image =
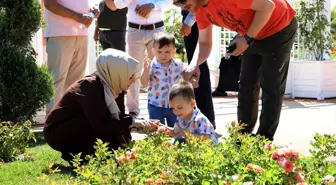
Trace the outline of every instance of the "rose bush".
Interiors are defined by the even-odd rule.
[[[172,144],[171,139],[164,133],[153,132],[144,140],[136,141],[126,148],[112,152],[108,150],[107,145],[98,140],[96,144],[96,152],[94,156],[87,156],[88,163],[80,165],[80,157],[76,156],[73,164],[78,175],[75,183],[82,184],[120,184],[124,185],[145,184],[184,184],[188,185],[193,184],[216,185],[214,184],[227,185],[252,185],[263,185],[267,184],[272,185],[288,185],[292,184],[299,185],[310,184],[315,185],[319,184],[328,185],[335,184],[336,170],[336,164],[330,157],[335,157],[336,147],[336,139],[335,135],[322,135],[316,134],[314,139],[311,143],[314,148],[309,156],[302,155],[293,148],[289,146],[277,146],[273,145],[263,137],[239,134],[240,126],[228,126],[228,132],[231,137],[223,138],[223,143],[216,145],[210,140],[206,141],[195,138],[189,136],[185,143],[177,144]]]

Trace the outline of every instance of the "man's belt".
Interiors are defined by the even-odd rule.
[[[154,24],[152,24],[142,25],[130,22],[128,24],[129,27],[132,28],[143,30],[153,30],[157,28],[159,28],[163,26],[164,26],[164,22],[163,21],[159,21],[161,22],[158,22]]]

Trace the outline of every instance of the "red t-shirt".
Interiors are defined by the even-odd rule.
[[[201,6],[195,14],[198,26],[200,30],[205,28],[212,24],[229,29],[243,35],[246,34],[251,24],[254,17],[255,11],[250,8],[253,0],[209,0],[207,5],[203,7]],[[269,36],[281,30],[287,26],[291,22],[295,15],[295,11],[286,0],[273,0],[275,8],[269,20],[264,27],[255,38],[260,40]]]

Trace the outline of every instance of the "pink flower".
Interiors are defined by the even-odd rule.
[[[243,185],[253,185],[253,182],[249,181],[248,182],[244,182]]]
[[[296,160],[296,161],[299,160],[299,154],[300,156],[299,152],[294,149],[287,146],[286,147],[280,148],[273,152],[271,158],[275,160],[275,159],[279,159],[281,157],[285,157],[289,159]]]
[[[282,157],[283,158],[279,158],[278,161],[279,166],[285,170],[286,172],[290,172],[293,171],[293,164],[289,159]]]
[[[280,156],[279,152],[277,151],[279,150],[277,150],[273,152],[271,156],[271,158],[275,160],[279,158]]]
[[[296,185],[309,185],[305,182],[299,182],[301,183],[297,183]]]
[[[303,183],[301,182],[305,182],[304,177],[300,172],[297,172],[296,176],[294,177],[298,180],[296,181]]]
[[[272,145],[268,144],[264,146],[265,149],[269,151],[272,150]]]

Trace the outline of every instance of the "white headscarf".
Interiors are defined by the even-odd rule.
[[[113,117],[119,119],[119,115],[120,111],[117,104],[115,100],[119,95],[122,91],[126,91],[128,89],[127,85],[127,81],[134,75],[140,70],[138,63],[140,63],[126,53],[122,51],[113,49],[106,49],[98,57],[96,62],[97,74],[101,80],[103,84],[104,88],[105,101],[108,108]]]

